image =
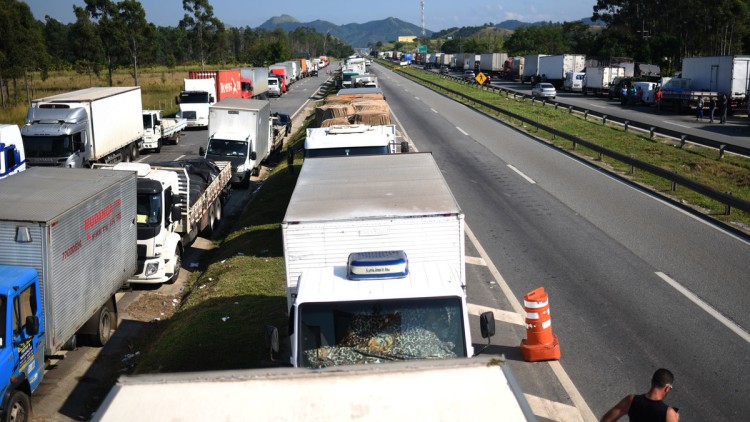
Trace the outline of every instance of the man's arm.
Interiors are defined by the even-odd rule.
[[[678,422],[679,420],[679,414],[676,409],[672,407],[668,407],[667,412],[666,418],[666,422]]]
[[[631,394],[622,399],[619,403],[602,416],[601,422],[612,422],[616,421],[627,414],[628,412],[634,397],[635,396]]]

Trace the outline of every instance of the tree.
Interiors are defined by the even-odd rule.
[[[66,25],[55,19],[45,15],[45,22],[43,32],[44,36],[44,40],[47,50],[56,66],[63,66],[64,62],[71,63],[72,55],[68,47],[68,40],[70,25]]]
[[[102,43],[98,33],[98,28],[90,19],[87,11],[83,8],[74,5],[73,8],[76,18],[76,22],[71,25],[68,32],[68,45],[75,68],[78,73],[89,75],[89,85],[92,86],[92,74],[99,75],[101,64],[104,60],[104,52]]]
[[[138,87],[138,57],[145,54],[153,56],[154,45],[154,41],[156,37],[156,29],[154,25],[147,22],[145,18],[145,12],[140,3],[136,0],[123,0],[117,4],[118,12],[115,16],[115,25],[122,34],[126,42],[133,69],[134,85]]]
[[[103,47],[104,55],[108,71],[108,84],[113,87],[113,71],[119,56],[122,55],[123,37],[122,28],[116,21],[116,17],[118,12],[117,5],[110,0],[85,0],[86,5],[85,8],[91,18],[97,21],[99,38]]]
[[[210,55],[220,52],[223,43],[225,30],[223,23],[213,15],[213,7],[209,4],[208,0],[183,0],[183,9],[187,12],[184,16],[179,25],[187,30],[191,35],[191,44],[194,48],[194,54],[197,54],[203,70]]]

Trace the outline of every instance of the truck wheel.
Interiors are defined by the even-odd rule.
[[[217,225],[221,222],[223,210],[223,205],[221,199],[220,199],[216,201],[215,208],[215,220]]]
[[[105,304],[100,310],[98,320],[98,333],[93,335],[92,338],[94,346],[99,347],[103,347],[110,340],[112,333],[112,324],[114,316],[110,309],[109,304]]]
[[[160,138],[157,142],[157,146],[154,150],[155,153],[160,153],[162,145],[162,142]]]
[[[131,153],[130,146],[127,146],[122,149],[120,153],[121,157],[121,162],[130,162],[131,160]]]
[[[135,145],[131,145],[131,161],[135,161],[138,159],[140,152],[140,150],[137,144],[133,144]]]
[[[75,350],[77,347],[77,334],[74,334],[69,340],[64,343],[61,347],[62,350],[71,351]]]
[[[177,281],[180,272],[181,266],[181,252],[179,246],[177,246],[175,252],[174,260],[173,273],[172,277],[166,282],[169,284],[171,284]]]
[[[17,390],[12,393],[12,394],[8,403],[6,418],[5,420],[12,422],[28,422],[31,416],[31,410],[30,399],[24,392]]]

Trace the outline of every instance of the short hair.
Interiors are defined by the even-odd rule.
[[[657,369],[653,375],[651,382],[652,386],[661,388],[666,386],[668,384],[672,384],[674,380],[674,376],[669,370],[662,368]]]

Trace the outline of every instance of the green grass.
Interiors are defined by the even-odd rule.
[[[226,237],[217,243],[218,247],[203,256],[200,271],[195,271],[186,283],[182,302],[176,314],[170,319],[152,323],[151,331],[138,347],[145,352],[136,369],[137,373],[198,371],[263,367],[271,364],[264,340],[264,328],[266,324],[278,327],[281,337],[287,332],[285,273],[280,225],[295,185],[302,158],[298,153],[294,165],[296,172],[291,173],[285,160],[280,160],[262,186],[260,190]],[[306,127],[314,121],[311,114],[302,127],[295,132],[287,146],[297,148],[303,141]]]
[[[728,154],[721,160],[716,149],[690,145],[680,148],[673,141],[656,138],[652,140],[645,134],[632,130],[625,132],[622,126],[612,124],[602,125],[601,120],[592,118],[585,119],[579,113],[570,113],[564,108],[555,109],[554,105],[543,106],[541,101],[531,102],[522,98],[482,89],[477,85],[469,85],[428,72],[408,67],[396,67],[401,74],[408,76],[415,75],[448,89],[463,93],[473,98],[575,136],[609,149],[657,166],[723,192],[730,192],[739,199],[750,200],[750,159]],[[675,191],[671,191],[671,182],[637,169],[631,176],[629,166],[605,156],[600,161],[597,153],[579,146],[574,151],[572,142],[554,136],[525,123],[524,128],[531,134],[570,152],[589,159],[634,181],[696,208],[718,220],[746,227],[750,222],[750,214],[734,209],[731,215],[724,215],[725,209],[724,205],[687,189],[678,187]],[[519,121],[465,99],[454,97],[459,101],[466,103],[500,120],[515,126],[521,126]],[[454,96],[444,91],[449,98]]]

